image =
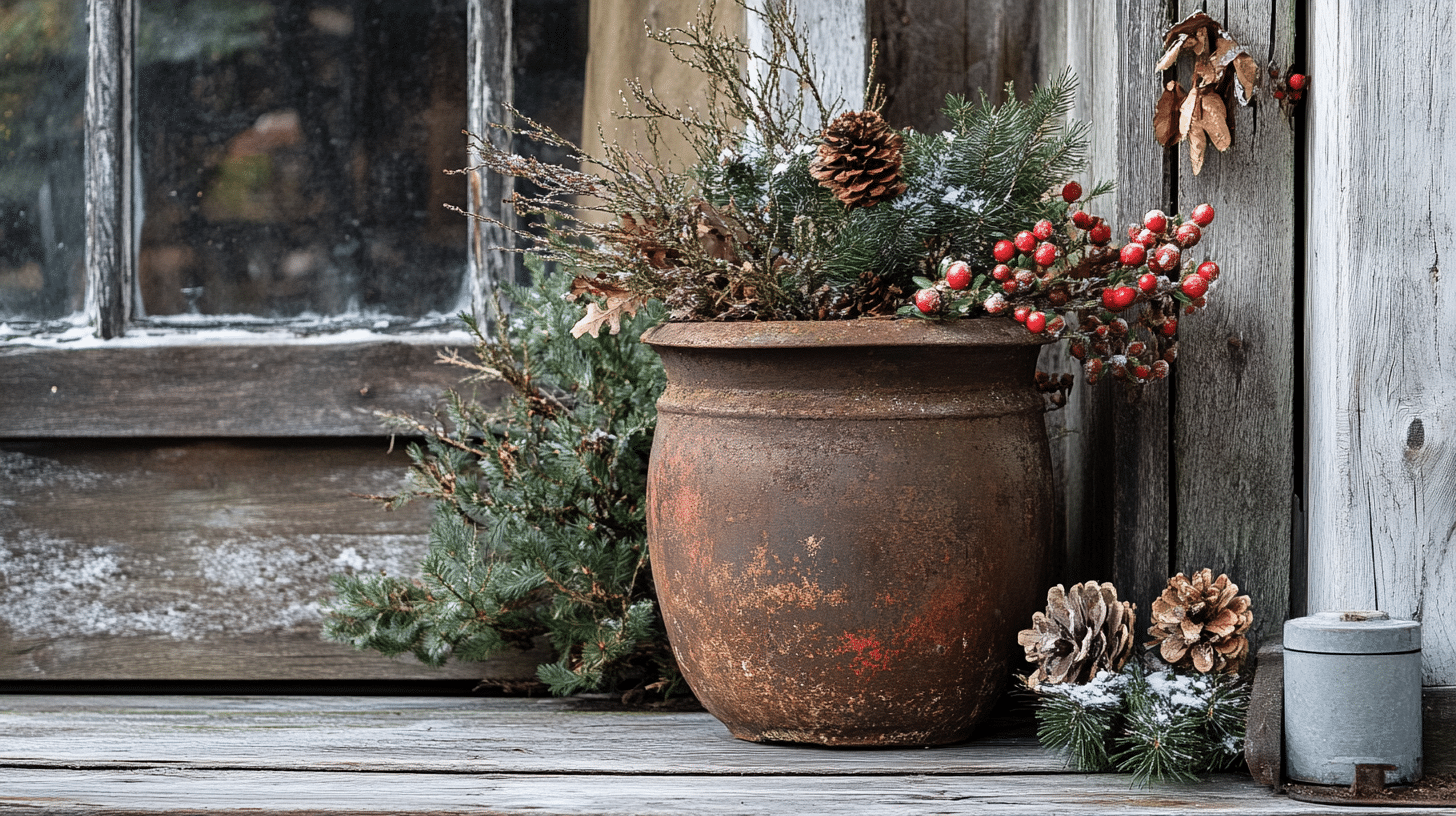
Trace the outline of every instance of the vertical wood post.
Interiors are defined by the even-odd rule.
[[[830,109],[858,110],[863,104],[868,64],[868,45],[866,0],[817,0],[811,3],[797,3],[794,7],[800,30],[804,33],[809,53],[813,55],[821,97]],[[749,10],[745,18],[746,41],[755,53],[767,53],[767,32],[760,11],[770,3],[782,5],[784,0],[749,0]],[[828,123],[818,122],[817,110],[809,103],[803,111],[805,127],[814,131]],[[781,88],[783,94],[797,94],[801,91],[796,88]]]
[[[1294,464],[1294,335],[1296,328],[1293,127],[1269,95],[1261,92],[1252,106],[1233,106],[1233,143],[1226,153],[1210,149],[1201,173],[1195,177],[1188,163],[1186,145],[1179,147],[1176,208],[1185,213],[1203,201],[1213,204],[1218,217],[1192,256],[1216,259],[1224,271],[1207,307],[1182,324],[1173,415],[1176,525],[1174,569],[1185,571],[1206,567],[1225,572],[1253,598],[1258,636],[1278,633],[1289,612]],[[1239,0],[1210,11],[1263,68],[1291,64],[1295,25],[1292,0]],[[1145,99],[1142,132],[1150,133],[1150,117],[1155,95]],[[1202,6],[1192,0],[1180,0],[1179,20]]]
[[[1309,10],[1311,88],[1308,95],[1307,300],[1309,610],[1372,608],[1423,621],[1424,683],[1456,686],[1456,376],[1456,287],[1441,266],[1455,256],[1456,163],[1450,158],[1456,97],[1448,75],[1456,45],[1446,33],[1456,28],[1456,6],[1418,1],[1363,3],[1311,0]]]
[[[470,30],[467,93],[467,129],[505,151],[510,149],[510,135],[492,124],[511,125],[509,109],[513,97],[512,68],[512,2],[508,0],[468,0],[467,25]],[[473,314],[484,329],[493,306],[498,284],[515,282],[515,254],[495,248],[513,245],[514,236],[506,227],[471,218],[469,222],[468,273]],[[514,213],[506,202],[514,190],[514,179],[500,174],[473,171],[468,174],[468,210],[508,225]]]
[[[85,105],[86,253],[87,286],[84,310],[98,337],[107,339],[123,335],[131,310],[131,294],[134,283],[133,144],[134,109],[133,100],[132,50],[135,13],[134,0],[91,0],[88,9],[88,66]]]

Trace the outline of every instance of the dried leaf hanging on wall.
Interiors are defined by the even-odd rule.
[[[1232,144],[1230,98],[1243,106],[1252,101],[1259,75],[1258,65],[1244,48],[1231,38],[1218,21],[1199,10],[1171,27],[1164,35],[1164,51],[1156,66],[1159,72],[1172,68],[1185,53],[1193,58],[1191,86],[1186,92],[1179,81],[1168,81],[1153,111],[1154,138],[1165,147],[1188,141],[1191,167],[1195,175],[1201,172],[1208,144],[1223,152]]]

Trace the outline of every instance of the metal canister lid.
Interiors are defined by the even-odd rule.
[[[1283,646],[1286,650],[1330,654],[1385,654],[1419,652],[1421,648],[1420,623],[1416,621],[1392,619],[1387,613],[1379,611],[1330,611],[1285,621]]]

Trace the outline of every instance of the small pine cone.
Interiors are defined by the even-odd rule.
[[[839,201],[850,207],[869,207],[902,194],[907,187],[901,178],[903,136],[888,125],[876,111],[845,112],[835,118],[824,132],[816,157],[810,164],[810,173],[817,182],[831,191]]]
[[[1238,672],[1248,652],[1249,645],[1245,635],[1252,623],[1251,600],[1248,595],[1238,595],[1238,587],[1223,574],[1214,579],[1210,569],[1203,569],[1189,578],[1180,573],[1170,579],[1162,594],[1152,605],[1152,624],[1147,633],[1155,638],[1146,645],[1157,645],[1164,660],[1178,668],[1192,667],[1200,672]]]
[[[1074,584],[1069,591],[1057,584],[1048,591],[1046,611],[1033,614],[1033,629],[1021,630],[1017,640],[1025,650],[1026,660],[1039,666],[1025,682],[1035,690],[1042,684],[1086,684],[1100,671],[1119,672],[1132,654],[1135,608],[1132,603],[1118,600],[1113,584],[1090,581],[1083,584]]]

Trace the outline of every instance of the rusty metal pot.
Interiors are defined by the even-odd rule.
[[[1039,606],[1051,526],[1051,472],[1042,401],[1032,379],[1041,339],[1008,320],[950,322],[860,320],[823,322],[664,324],[643,335],[662,357],[667,376],[649,468],[648,521],[653,573],[669,638],[683,673],[702,703],[739,739],[851,746],[934,745],[964,740],[1003,687],[1017,632]]]

